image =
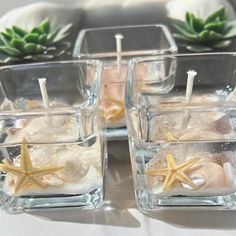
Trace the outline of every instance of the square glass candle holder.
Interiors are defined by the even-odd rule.
[[[95,61],[62,61],[1,67],[0,72],[0,136],[0,207],[10,213],[42,209],[66,207],[78,207],[82,209],[90,209],[99,207],[103,204],[104,186],[104,177],[106,148],[102,133],[103,124],[100,120],[98,105],[101,64]],[[39,80],[44,82],[44,90],[40,88]]]
[[[200,209],[208,207],[212,209],[236,209],[236,159],[235,155],[236,145],[236,53],[213,53],[211,54],[181,54],[134,59],[129,63],[128,78],[126,88],[126,103],[127,123],[131,158],[136,200],[141,211],[153,215],[157,209],[194,207]],[[165,83],[166,74],[171,82]],[[144,67],[146,68],[145,73],[139,69]]]
[[[117,128],[126,127],[124,104],[125,88],[125,83],[127,75],[127,64],[128,60],[139,56],[163,54],[171,54],[177,52],[177,47],[171,34],[167,27],[159,24],[160,25],[138,25],[89,29],[82,30],[79,34],[75,46],[73,54],[74,57],[79,58],[99,59],[103,62],[101,94],[101,106],[103,110],[103,117],[106,119],[108,128],[117,130]],[[113,133],[116,140],[120,132],[117,134]],[[111,133],[107,135],[112,139],[110,136]],[[125,130],[123,135],[126,134]]]

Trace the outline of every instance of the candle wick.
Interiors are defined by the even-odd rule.
[[[47,81],[47,79],[45,78],[39,78],[38,81],[39,85],[42,98],[44,107],[45,109],[49,109],[50,107],[49,99],[46,85]],[[47,112],[46,116],[48,120],[49,124],[51,124],[51,117]]]
[[[197,75],[197,72],[193,70],[191,70],[187,72],[188,77],[187,78],[186,94],[185,101],[188,103],[192,102],[191,101],[193,89],[194,80],[196,75]]]
[[[194,81],[195,77],[197,74],[197,72],[193,70],[191,70],[187,72],[188,77],[187,78],[187,84],[186,89],[185,102],[188,104],[192,103],[191,102],[193,90]],[[186,128],[188,124],[191,113],[189,109],[185,109],[184,118],[182,126],[182,128]]]
[[[117,74],[120,75],[121,73],[122,55],[121,57],[122,49],[122,41],[124,38],[124,36],[122,34],[118,33],[119,34],[115,34],[115,36],[114,36],[116,40],[116,44],[117,60]]]
[[[38,81],[39,82],[40,90],[44,106],[45,109],[48,109],[50,106],[49,101],[48,94],[46,86],[47,80],[46,78],[39,78]]]

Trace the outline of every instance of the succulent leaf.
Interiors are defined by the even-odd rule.
[[[38,27],[39,28],[44,32],[42,33],[48,34],[50,31],[50,24],[48,18],[44,20]]]
[[[201,32],[204,28],[204,21],[200,19],[193,16],[192,20],[192,24],[195,32]]]
[[[205,30],[209,30],[210,32],[212,30],[216,32],[221,33],[224,31],[226,23],[225,21],[219,21],[217,22],[213,22],[207,23],[204,27]]]
[[[6,31],[12,38],[15,37],[16,34],[15,33],[13,29],[9,28],[7,28]]]
[[[6,28],[4,32],[0,32],[0,63],[9,63],[23,61],[33,61],[50,60],[67,53],[67,51],[70,47],[70,43],[63,41],[69,34],[72,24],[65,25],[59,28],[54,31],[50,31],[50,23],[48,19],[46,19],[39,24],[39,25],[35,27],[29,32],[26,31],[17,26],[12,26],[12,28]]]
[[[36,53],[40,54],[38,53],[43,53],[46,49],[47,48],[41,45],[37,45],[36,52]]]
[[[23,37],[28,33],[26,31],[16,26],[14,26],[12,27],[16,34],[17,34],[21,37]]]
[[[29,61],[39,61],[46,60],[50,60],[55,58],[55,56],[50,54],[44,55],[46,54],[34,54],[36,55],[31,55],[24,57],[24,60]]]
[[[47,35],[45,34],[41,35],[38,37],[38,42],[37,43],[41,45],[46,45],[47,43]]]
[[[173,36],[178,39],[186,41],[190,41],[190,42],[192,41],[188,39],[190,38],[188,38],[184,35],[182,34],[174,33]]]
[[[40,35],[44,33],[42,29],[38,27],[36,27],[32,29],[31,32],[32,33],[36,33]]]
[[[37,44],[33,43],[27,43],[24,47],[24,52],[28,54],[33,54],[37,52]]]
[[[1,45],[0,43],[0,45],[10,46],[10,42],[5,36],[0,34]]]
[[[194,22],[193,24],[194,19],[193,18],[193,14],[188,12],[186,14],[186,21],[188,30],[192,33],[195,34],[196,32],[194,28]]]
[[[39,38],[39,34],[35,33],[31,33],[26,35],[25,35],[23,39],[25,41],[28,43],[37,43]]]
[[[6,53],[7,54],[11,56],[20,56],[21,54],[21,53],[18,49],[8,46],[0,46],[0,52]]]
[[[187,38],[189,39],[189,41],[196,39],[197,39],[197,36],[194,34],[189,33],[189,32],[186,28],[182,28],[175,24],[172,25],[182,34]]]
[[[210,47],[199,45],[189,45],[186,47],[189,51],[196,52],[208,52],[212,51],[212,48]]]
[[[223,38],[223,36],[221,34],[217,33],[214,31],[210,31],[209,34],[209,40],[216,41]]]
[[[221,41],[220,41],[216,43],[213,44],[213,47],[216,48],[227,48],[232,42],[232,40],[223,40]]]
[[[204,41],[209,39],[209,35],[210,35],[209,31],[205,30],[201,31],[203,32],[200,32],[198,36],[199,36],[200,41]]]
[[[12,47],[13,47],[21,51],[22,50],[23,50],[25,43],[23,40],[19,39],[12,39],[10,43]]]
[[[67,37],[69,33],[72,26],[72,24],[68,24],[60,28],[59,29],[57,32],[56,36],[53,40],[53,43],[56,43],[62,40]]]
[[[225,31],[226,32],[224,36],[224,38],[231,38],[236,36],[236,20],[230,22],[229,21],[228,26]]]
[[[48,33],[47,40],[47,44],[49,45],[53,43],[53,41],[57,34],[57,31],[56,31],[54,32],[53,32],[49,34]]]
[[[222,7],[220,8],[207,17],[208,18],[204,21],[207,23],[214,21],[221,20],[219,21],[223,21],[227,20],[228,16],[227,17],[227,12],[225,8],[226,7]]]
[[[7,32],[2,32],[1,34],[8,40],[10,41],[12,38],[11,34],[10,34]]]

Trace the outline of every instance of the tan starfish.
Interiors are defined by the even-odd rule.
[[[171,131],[168,131],[166,134],[166,138],[168,142],[172,142],[177,140],[173,135]]]
[[[173,157],[169,152],[167,155],[167,168],[161,169],[151,170],[147,170],[145,174],[149,176],[164,176],[165,180],[163,186],[163,191],[167,192],[168,191],[175,186],[176,182],[188,184],[190,186],[194,189],[198,188],[186,174],[185,172],[189,170],[198,160],[199,159],[193,159],[179,165],[177,165]]]
[[[9,163],[0,164],[0,170],[2,170],[17,176],[17,180],[15,184],[15,193],[19,192],[22,188],[28,184],[32,184],[37,186],[41,188],[45,188],[46,187],[45,183],[42,180],[42,176],[49,174],[53,174],[58,171],[62,169],[63,167],[46,168],[40,169],[32,167],[32,163],[29,156],[28,148],[26,139],[23,139],[22,143],[21,148],[20,167],[12,165]]]
[[[102,100],[102,104],[108,103],[112,103],[116,105],[118,107],[114,108],[111,108],[107,110],[103,108],[103,117],[108,120],[112,122],[114,122],[123,118],[125,115],[124,103],[121,101],[117,99],[109,98],[107,98]]]

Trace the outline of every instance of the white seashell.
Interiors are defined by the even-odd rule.
[[[24,119],[17,119],[15,122],[14,127],[18,129],[22,129],[26,124],[26,120]]]
[[[218,164],[214,162],[208,161],[200,161],[191,168],[193,169],[197,169],[189,176],[194,176],[198,175],[203,177],[202,178],[206,181],[205,182],[204,184],[200,186],[200,189],[215,188],[221,187],[225,187],[227,185],[226,182],[224,171],[224,170],[221,165]]]
[[[225,177],[227,185],[230,186],[234,185],[235,176],[234,173],[234,169],[232,165],[230,164],[232,163],[227,162],[225,163],[224,163],[223,167],[224,169]]]
[[[11,135],[10,135],[6,138],[6,142],[10,143],[14,143],[21,142],[24,137],[27,137],[30,141],[35,142],[45,140],[45,142],[52,141],[57,141],[60,136],[60,141],[76,140],[78,136],[77,130],[76,127],[76,120],[74,119],[68,119],[68,116],[54,116],[52,119],[52,124],[49,124],[47,118],[45,117],[41,117],[30,120],[27,124],[20,129],[15,130],[15,132],[12,132],[12,128],[8,130],[11,131]]]
[[[215,128],[219,133],[224,134],[228,134],[232,132],[232,124],[231,124],[229,115],[227,114],[228,115],[223,115],[220,119],[216,120],[214,124],[215,124]]]
[[[85,164],[80,161],[77,156],[75,157],[79,160],[72,160],[72,159],[65,161],[64,166],[64,170],[63,168],[62,172],[65,177],[71,181],[76,181],[80,179],[87,174],[88,169],[88,165]]]
[[[223,164],[227,162],[231,163],[231,165],[234,165],[235,163],[235,156],[234,152],[230,151],[226,151],[224,152],[218,153],[214,153],[212,157],[215,161],[223,166]]]
[[[192,180],[192,181],[198,188],[205,184],[205,180],[203,176],[199,174],[192,174],[189,176]],[[194,189],[192,187],[184,183],[181,183],[181,184],[183,187],[188,189],[190,190]]]
[[[196,131],[191,131],[188,133],[186,133],[178,138],[181,140],[198,140],[205,139],[203,140],[212,139],[222,139],[223,136],[221,134],[214,132],[201,130],[199,131],[198,132],[196,128]]]

